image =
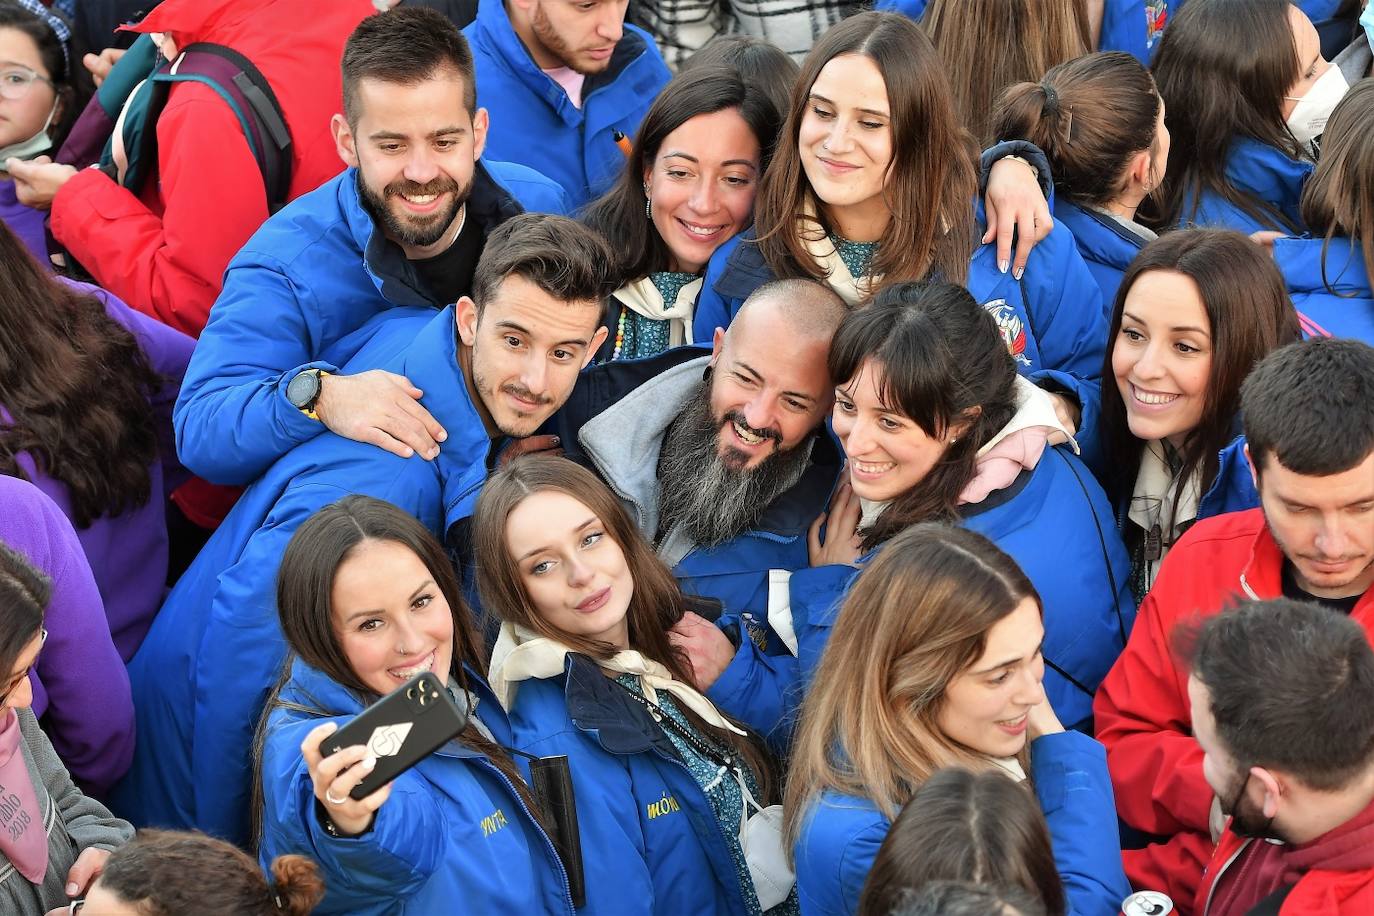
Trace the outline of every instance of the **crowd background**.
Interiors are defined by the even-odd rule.
[[[835,0],[0,0],[0,911],[19,914],[480,913],[1342,916],[1374,913],[1374,6],[1357,0]],[[458,718],[437,748],[381,787],[360,784],[424,726],[425,696]],[[396,734],[336,748],[330,736],[393,692],[415,718]]]

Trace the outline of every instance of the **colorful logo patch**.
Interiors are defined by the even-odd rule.
[[[1019,365],[1028,367],[1032,364],[1025,354],[1027,339],[1025,325],[1015,308],[1003,299],[998,299],[983,304],[983,308],[992,314],[1009,352]]]

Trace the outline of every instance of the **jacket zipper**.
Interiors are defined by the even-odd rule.
[[[1214,895],[1223,875],[1227,870],[1241,855],[1254,840],[1247,839],[1222,865],[1213,878],[1205,901],[1202,916],[1207,916]]]
[[[574,911],[570,885],[566,869],[558,852],[538,818],[534,817],[509,778],[497,768],[488,762],[483,763],[492,772],[496,774],[507,787],[522,810],[530,819],[534,823],[543,839],[546,850],[552,854],[554,861],[558,863],[564,892],[564,898],[570,914]]]

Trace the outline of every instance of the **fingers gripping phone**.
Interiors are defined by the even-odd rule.
[[[391,693],[376,702],[336,732],[321,741],[320,752],[323,757],[355,745],[365,745],[377,760],[376,767],[348,794],[359,801],[393,780],[464,730],[468,722],[470,712],[464,696],[456,701],[437,676],[430,672],[422,672]]]

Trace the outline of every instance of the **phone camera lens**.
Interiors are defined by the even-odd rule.
[[[423,707],[427,705],[430,700],[430,695],[423,691],[419,691],[418,696],[418,704]]]
[[[417,698],[417,692],[416,687],[412,686],[407,689],[406,694],[407,698],[413,701]]]

